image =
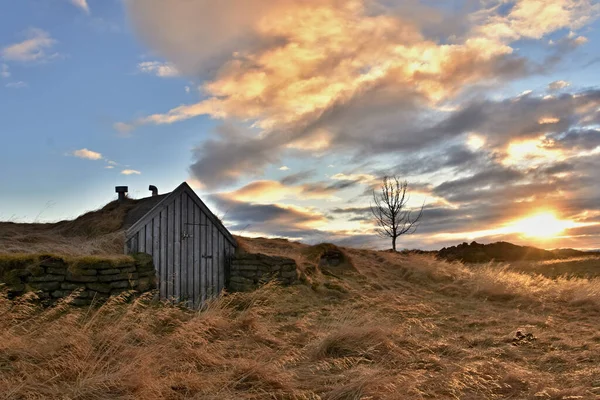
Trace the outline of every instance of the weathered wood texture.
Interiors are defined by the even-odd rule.
[[[197,306],[206,301],[217,296],[225,288],[228,278],[229,262],[237,244],[231,235],[190,188],[184,183],[127,230],[125,253],[143,252],[153,256],[161,298],[179,302],[184,302],[190,306]]]

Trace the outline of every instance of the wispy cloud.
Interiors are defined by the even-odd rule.
[[[138,64],[138,70],[143,73],[155,75],[159,77],[163,77],[167,78],[180,76],[180,74],[174,65],[170,63],[161,62],[157,61],[146,61]]]
[[[59,53],[46,53],[58,42],[51,37],[49,33],[41,29],[35,28],[31,28],[26,33],[27,39],[21,42],[6,46],[1,51],[2,58],[8,61],[29,62],[37,61],[38,62],[47,61],[57,57]]]
[[[129,135],[135,128],[132,124],[129,124],[121,122],[116,122],[118,123],[113,124],[113,128],[122,135],[125,136]]]
[[[28,84],[26,82],[22,81],[17,81],[15,82],[10,82],[5,85],[8,88],[16,88],[14,89],[24,88],[28,87]]]
[[[136,170],[130,169],[126,169],[121,171],[121,174],[126,175],[141,175],[141,172]]]
[[[72,154],[74,156],[80,158],[91,160],[99,160],[103,159],[103,157],[101,153],[90,150],[86,148],[82,148],[84,149],[75,150]]]
[[[284,171],[288,171],[289,169],[289,167],[285,166],[283,166],[279,168],[279,170]]]
[[[88,15],[92,14],[91,13],[87,0],[69,0],[71,4],[72,4],[80,9]]]
[[[119,24],[113,21],[104,18],[98,17],[94,17],[88,20],[89,26],[94,30],[99,33],[121,33],[122,30]]]
[[[9,78],[11,75],[9,68],[7,64],[1,64],[0,67],[0,77],[5,78]]]

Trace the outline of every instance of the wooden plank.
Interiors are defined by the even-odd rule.
[[[221,235],[219,229],[213,229],[213,273],[215,277],[214,279],[215,287],[215,293],[217,296],[220,292],[220,272],[219,255],[220,251],[219,240]]]
[[[201,288],[200,283],[200,271],[201,273],[200,263],[201,239],[202,241],[200,225],[201,221],[200,218],[201,213],[198,207],[192,202],[194,209],[194,216],[193,220],[194,224],[194,234],[193,261],[193,289],[194,297],[193,299],[195,307],[199,305]]]
[[[208,241],[207,246],[207,256],[208,273],[209,289],[209,293],[210,299],[214,298],[215,293],[214,270],[213,272],[214,267],[213,258],[213,238],[214,224],[207,217],[207,229],[208,227],[207,238]]]
[[[145,226],[142,226],[139,231],[139,239],[138,246],[139,252],[145,253],[146,250],[145,247],[146,242],[145,237]]]
[[[145,227],[146,247],[146,253],[153,255],[153,226],[154,220],[153,218]]]
[[[228,288],[229,281],[230,275],[230,256],[229,256],[231,245],[227,240],[224,247],[225,252],[224,273],[224,286],[227,290]]]
[[[174,278],[173,279],[174,273],[174,203],[170,203],[168,206],[168,216],[167,239],[167,249],[168,253],[167,262],[167,298],[170,299],[174,296],[174,290],[173,286]]]
[[[187,197],[188,197],[186,193],[182,193],[180,197],[181,217],[181,249],[180,272],[179,280],[180,288],[180,301],[185,302],[187,301],[188,294],[187,291],[187,277],[188,267],[187,263],[188,239],[186,238],[187,230],[187,219],[188,215],[187,204]]]
[[[235,247],[233,245],[229,244],[228,261],[228,268],[229,274],[227,278],[229,279],[231,276],[231,272],[230,274],[231,269],[231,265],[232,259],[234,256],[235,251]]]
[[[158,278],[160,275],[159,273],[161,249],[160,242],[160,228],[161,218],[160,213],[155,216],[153,224],[153,262],[155,269],[155,274]]]
[[[181,227],[182,223],[181,206],[181,194],[174,200],[174,297],[176,301],[181,301],[181,270],[182,272],[181,263]]]
[[[194,220],[195,206],[190,198],[186,194],[187,210],[188,208],[187,219],[188,224],[186,228],[189,237],[186,239],[187,245],[187,278],[185,282],[187,288],[188,302],[189,306],[193,307],[195,303],[194,302],[194,247],[195,240],[194,235]]]
[[[225,254],[225,248],[227,241],[225,237],[221,235],[220,239],[219,256],[220,261],[219,264],[220,277],[219,279],[221,287],[220,290],[224,290],[225,288],[225,267],[226,261]]]
[[[138,245],[138,239],[139,233],[137,233],[131,237],[128,242],[128,246],[127,253],[129,254],[133,253],[137,253],[139,248]]]
[[[167,298],[167,267],[168,247],[167,243],[168,219],[168,208],[165,207],[161,210],[160,215],[161,222],[160,225],[160,246],[161,250],[160,254],[159,271],[159,280],[160,296],[163,300]]]
[[[206,222],[207,220],[205,214],[201,211],[201,224],[200,228],[201,232],[200,249],[200,302],[203,303],[206,301],[207,295],[207,265],[205,255],[206,251],[207,237],[207,231]]]
[[[211,235],[212,233],[212,240],[211,253],[212,257],[211,259],[212,273],[213,297],[216,297],[218,293],[218,275],[217,252],[218,254],[217,245],[218,247],[217,228],[213,224],[212,230]]]
[[[217,275],[217,294],[220,294],[223,288],[223,277],[222,279],[223,274],[222,251],[222,244],[223,236],[221,232],[217,230],[216,234],[217,238],[216,254],[214,255]]]

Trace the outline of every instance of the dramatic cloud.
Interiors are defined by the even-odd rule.
[[[71,3],[72,4],[80,9],[87,14],[90,15],[91,13],[89,6],[87,3],[87,0],[69,0]]]
[[[147,61],[138,64],[138,70],[141,72],[158,76],[159,77],[175,77],[179,76],[179,72],[173,64],[156,61]]]
[[[99,160],[103,159],[103,157],[101,153],[90,150],[86,148],[85,148],[74,151],[72,154],[74,156],[80,158],[92,160]]]
[[[45,61],[57,57],[57,53],[49,54],[45,52],[50,49],[58,42],[50,36],[50,34],[41,29],[31,28],[26,33],[27,39],[21,42],[4,47],[0,53],[5,60],[10,61],[27,62],[38,61]]]
[[[334,195],[338,192],[356,185],[357,181],[320,182],[316,182],[301,184],[296,184],[303,179],[301,178],[286,177],[281,182],[265,180],[255,181],[237,190],[224,194],[229,198],[236,200],[257,203],[266,203],[286,199],[337,199]]]
[[[197,190],[201,190],[205,188],[205,185],[201,182],[198,180],[194,178],[188,178],[186,181],[187,184],[193,189]]]
[[[274,3],[229,1],[215,3],[199,0],[170,2],[130,0],[128,6],[133,22],[148,43],[176,65],[184,74],[212,79],[203,86],[207,99],[195,104],[179,106],[163,114],[155,114],[137,120],[134,124],[167,124],[206,114],[214,118],[252,121],[255,127],[262,130],[261,136],[243,135],[233,143],[228,140],[209,140],[195,154],[197,161],[191,169],[209,186],[230,184],[246,173],[257,174],[268,164],[277,161],[285,151],[320,152],[337,149],[371,153],[421,146],[425,140],[434,142],[440,139],[440,131],[454,126],[436,125],[436,105],[454,98],[471,85],[492,84],[500,80],[529,74],[528,60],[516,55],[511,43],[523,38],[539,39],[560,29],[577,29],[593,19],[599,10],[597,5],[584,0],[555,1],[551,6],[535,0],[521,0],[501,14],[493,4],[466,17],[470,24],[452,44],[441,44],[427,37],[418,23],[425,21],[424,15],[432,10],[424,6],[410,12],[411,21],[402,18],[402,7],[393,11],[374,2],[322,0],[287,0]],[[216,158],[228,160],[228,164],[210,168]],[[202,73],[208,64],[215,66],[208,75]],[[365,140],[365,135],[378,138],[377,144]],[[463,133],[453,129],[447,135]],[[429,120],[430,127],[422,127]]]
[[[308,170],[299,172],[294,174],[288,175],[280,180],[281,183],[285,185],[293,185],[309,179],[313,177],[316,173],[316,170],[312,169],[314,170]]]
[[[427,202],[423,223],[416,235],[405,242],[432,245],[469,237],[475,232],[487,238],[517,238],[504,224],[538,210],[553,210],[559,217],[574,221],[572,232],[579,232],[600,199],[600,191],[592,183],[599,153],[600,93],[596,88],[568,93],[570,82],[552,81],[542,95],[530,90],[504,100],[487,94],[513,79],[548,73],[589,40],[578,32],[600,15],[600,4],[590,0],[534,0],[469,2],[458,12],[431,7],[431,2],[401,2],[354,0],[284,0],[275,2],[231,0],[212,2],[201,0],[128,0],[127,5],[132,22],[143,39],[181,75],[202,80],[200,101],[142,117],[114,127],[128,130],[148,124],[171,124],[202,115],[224,121],[194,149],[190,173],[209,191],[231,187],[215,198],[221,206],[234,206],[245,212],[232,219],[238,227],[258,225],[253,231],[298,238],[317,237],[322,231],[347,244],[374,233],[368,211],[369,194],[379,186],[381,176],[395,173],[409,178],[416,203]],[[276,180],[262,176],[268,165],[286,172],[289,158],[310,161],[332,156],[338,173],[323,181],[311,168]],[[291,218],[302,220],[315,213],[268,202],[314,201],[319,198],[328,227],[296,225]],[[259,216],[281,214],[290,218],[291,229],[281,228],[279,219],[269,216],[263,225]],[[519,48],[537,42],[543,54],[539,56]],[[341,194],[349,193],[346,204],[326,204]],[[157,74],[162,64],[149,63],[144,72]],[[233,186],[245,178],[256,179],[240,188]]]
[[[225,220],[230,222],[231,229],[235,231],[247,231],[260,232],[275,236],[292,237],[302,239],[312,235],[322,235],[318,228],[327,224],[328,220],[325,216],[314,210],[292,206],[276,204],[256,204],[248,202],[238,201],[222,195],[213,195],[208,198],[216,204],[217,208],[223,212]]]
[[[219,139],[210,139],[194,150],[194,155],[197,161],[190,167],[192,173],[208,187],[213,188],[237,182],[242,175],[258,175],[265,164],[278,162],[278,155],[272,154],[269,139],[263,138],[248,139],[243,130],[230,125],[225,125],[218,128]]]

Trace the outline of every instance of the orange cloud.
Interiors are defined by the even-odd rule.
[[[216,78],[203,85],[207,99],[195,104],[179,106],[165,113],[156,114],[140,119],[138,123],[167,124],[201,115],[209,115],[215,118],[235,118],[255,121],[255,126],[267,130],[303,123],[335,105],[347,101],[363,91],[382,83],[404,89],[411,88],[434,103],[452,96],[466,84],[480,81],[496,74],[494,62],[498,57],[512,54],[511,42],[523,37],[537,38],[561,28],[580,26],[591,18],[588,14],[598,9],[584,1],[555,1],[549,5],[547,1],[522,0],[505,16],[494,16],[495,8],[471,15],[471,20],[477,23],[468,34],[453,44],[440,44],[424,38],[419,27],[396,15],[376,14],[362,0],[340,1],[291,1],[273,2],[269,6],[254,4],[263,12],[259,15],[252,11],[247,19],[240,16],[221,16],[221,6],[209,6],[203,1],[171,4],[165,10],[153,0],[145,4],[134,1],[133,11],[153,14],[152,22],[169,21],[185,9],[200,16],[200,5],[207,7],[207,14],[215,13],[227,21],[232,18],[241,24],[240,29],[260,43],[257,48],[241,40],[237,51],[222,63]],[[180,33],[153,33],[153,41],[168,54],[172,53],[176,63],[202,51],[207,44],[197,40],[207,32],[188,28],[197,35],[185,36],[185,17],[179,25]],[[172,35],[183,43],[171,42],[171,48],[163,42]],[[168,15],[162,17],[154,15],[159,8]],[[234,33],[230,40],[239,39]],[[144,23],[138,23],[145,32]],[[239,2],[229,1],[230,6]],[[134,20],[141,18],[133,14]],[[178,30],[175,25],[169,29]]]
[[[239,201],[254,203],[270,203],[286,199],[334,199],[333,193],[337,190],[323,186],[305,185],[287,186],[277,181],[265,180],[259,180],[251,183],[235,191],[224,194],[227,198]]]
[[[87,159],[92,160],[99,160],[103,159],[103,158],[102,154],[88,149],[87,148],[83,148],[75,151],[71,154],[79,158]]]
[[[128,169],[124,169],[126,170],[121,171],[121,174],[126,175],[141,175],[141,172],[136,170]]]

